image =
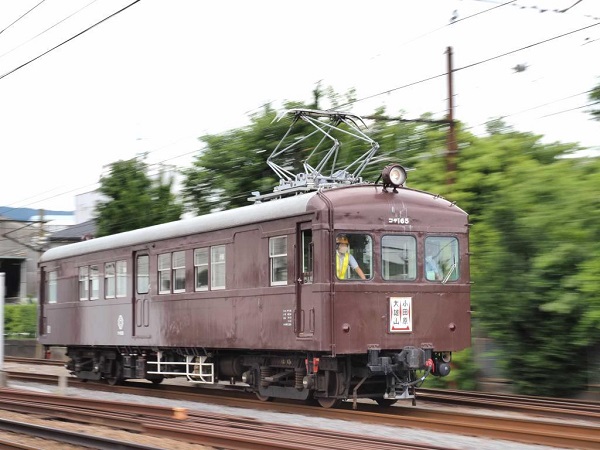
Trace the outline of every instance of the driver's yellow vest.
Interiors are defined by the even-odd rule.
[[[336,267],[337,277],[340,279],[345,279],[347,272],[349,260],[349,252],[346,252],[342,263],[340,268],[340,261],[339,254],[336,253]]]

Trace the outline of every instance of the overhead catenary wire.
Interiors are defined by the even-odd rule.
[[[37,38],[41,36],[62,23],[84,10],[97,1],[98,0],[92,0],[91,2],[80,8],[59,21],[50,26],[29,39],[25,41],[8,51],[0,55],[0,59],[1,58],[9,54],[18,49]]]
[[[22,19],[28,14],[43,3],[44,3],[45,0],[41,0],[40,2],[19,17],[14,21],[4,28],[5,29],[0,30],[0,34],[4,33],[4,32]]]
[[[504,119],[518,115],[548,106],[556,104],[563,101],[583,95],[591,93],[594,89],[591,89],[577,93],[569,95],[558,99],[540,104],[524,109],[514,112],[498,116],[499,119]],[[493,119],[489,119],[485,121],[477,124],[462,128],[463,131],[471,130],[487,124]],[[568,111],[570,110],[564,110],[556,113],[557,114]],[[585,107],[585,105],[574,109],[579,109]],[[545,116],[541,116],[537,118],[542,118]]]
[[[544,118],[553,116],[561,114],[568,112],[577,110],[592,106],[598,104],[600,104],[600,101],[596,101],[588,104],[564,110],[559,111],[541,116],[540,118]]]
[[[2,79],[26,66],[42,57],[56,49],[80,36],[104,22],[126,10],[137,3],[142,0],[134,0],[133,2],[124,7],[92,25],[71,37],[53,47],[37,56],[18,66],[0,76],[0,79]]]
[[[453,72],[467,69],[519,52],[539,45],[544,44],[563,37],[600,25],[600,22],[577,29],[546,39],[500,54],[453,69]],[[427,82],[435,79],[447,76],[447,72],[438,74],[415,81],[377,93],[370,95],[339,105],[341,107],[353,105],[359,102],[374,98],[380,96],[386,95],[392,92]]]

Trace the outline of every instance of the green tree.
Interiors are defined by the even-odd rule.
[[[583,388],[590,373],[585,364],[587,352],[599,342],[600,318],[600,299],[596,288],[600,279],[600,254],[598,246],[598,233],[600,222],[600,206],[595,187],[599,181],[600,160],[565,158],[580,149],[577,145],[555,144],[541,144],[539,136],[512,131],[496,123],[493,134],[485,138],[462,136],[456,183],[450,186],[442,184],[444,155],[439,155],[422,162],[417,168],[426,175],[418,180],[426,183],[421,187],[443,193],[469,212],[473,226],[471,234],[471,274],[474,282],[472,299],[475,323],[495,339],[502,349],[502,360],[507,375],[522,393],[544,395],[571,395]]]
[[[37,326],[37,304],[8,304],[4,306],[5,322],[4,324],[5,332],[10,338],[35,338]]]
[[[597,86],[593,88],[589,95],[589,98],[592,103],[592,105],[598,105],[600,102],[600,84],[597,85]],[[600,108],[596,107],[589,112],[591,113],[593,118],[600,121]]]
[[[151,178],[148,174],[148,167],[143,157],[122,161],[118,161],[111,164],[109,174],[100,180],[101,185],[99,191],[109,199],[99,204],[96,210],[97,217],[98,237],[136,229],[167,222],[178,220],[183,212],[183,205],[177,201],[172,191],[174,179],[161,170],[157,178]]]

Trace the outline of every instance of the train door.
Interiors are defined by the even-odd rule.
[[[149,332],[150,296],[150,257],[146,251],[134,252],[134,259],[133,294],[133,323],[132,330],[133,336],[140,337],[148,337]]]
[[[309,337],[313,335],[315,331],[315,295],[313,285],[313,237],[312,233],[311,222],[306,222],[298,224],[297,237],[298,241],[296,247],[297,248],[296,255],[297,260],[295,265],[296,269],[296,283],[297,287],[296,292],[297,297],[296,302],[296,323],[295,329],[298,337]]]

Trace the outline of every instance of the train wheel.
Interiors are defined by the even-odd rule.
[[[162,383],[164,379],[164,376],[154,376],[152,377],[147,377],[146,380],[152,382],[152,384],[157,385]]]
[[[335,408],[341,404],[341,399],[331,398],[318,398],[317,400],[320,406],[324,408]]]
[[[341,394],[343,391],[343,383],[344,381],[343,374],[330,371],[329,375],[328,388],[326,392],[334,394]],[[342,400],[338,398],[317,398],[319,405],[324,408],[334,408],[340,405]]]
[[[112,386],[119,385],[125,380],[122,376],[123,370],[120,361],[115,360],[112,368],[112,372],[110,376],[105,377],[107,383]]]
[[[255,392],[257,399],[263,402],[269,402],[273,401],[273,397],[269,396],[261,395],[259,392]]]
[[[377,405],[384,407],[388,407],[396,403],[398,401],[395,399],[390,399],[378,398],[373,399],[379,404]]]

